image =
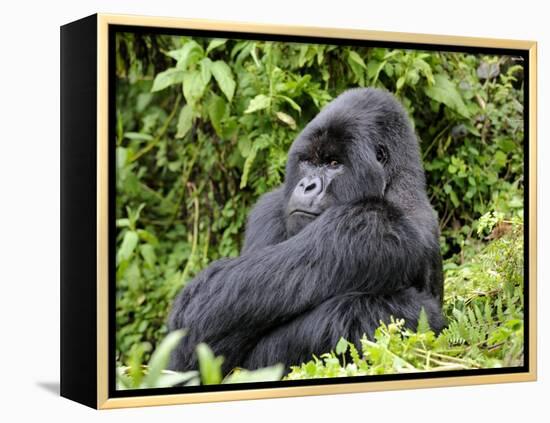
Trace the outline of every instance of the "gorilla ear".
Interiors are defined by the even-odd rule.
[[[384,165],[387,163],[389,157],[388,152],[386,147],[382,145],[377,145],[375,150],[376,152],[376,157],[377,161]]]

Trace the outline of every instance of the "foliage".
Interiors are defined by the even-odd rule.
[[[516,57],[385,49],[360,46],[341,46],[195,38],[127,33],[116,36],[116,215],[117,219],[116,320],[117,361],[126,365],[145,362],[166,334],[165,320],[173,297],[194,275],[217,258],[239,255],[247,213],[260,195],[283,182],[287,151],[295,137],[320,108],[345,89],[357,86],[379,86],[394,92],[407,109],[419,135],[431,202],[439,213],[442,231],[441,246],[446,261],[447,291],[453,293],[453,278],[465,277],[469,267],[472,287],[483,287],[488,275],[473,271],[473,258],[490,239],[479,239],[477,219],[494,209],[510,222],[523,214],[523,66]],[[491,231],[482,225],[480,234],[488,235]],[[446,296],[446,305],[460,300]],[[460,319],[451,315],[451,323]]]
[[[178,372],[165,370],[171,352],[184,335],[183,331],[174,331],[167,335],[152,355],[148,365],[141,365],[141,356],[131,360],[129,366],[125,367],[121,366],[117,367],[117,389],[121,390],[128,389],[157,388],[177,386],[211,385],[222,384],[243,383],[264,381],[276,381],[282,379],[284,368],[280,364],[252,371],[244,369],[234,369],[226,377],[222,377],[222,370],[223,356],[216,357],[206,344],[199,344],[196,349],[199,365],[199,371]]]
[[[147,366],[142,365],[142,350],[134,349],[133,354],[129,360],[129,364],[126,368],[121,366],[117,367],[117,389],[121,390],[126,389],[157,388],[162,387],[169,387],[180,384],[191,385],[197,385],[199,382],[199,372],[195,371],[181,372],[177,372],[165,370],[168,364],[170,354],[184,335],[183,331],[174,331],[166,337],[152,355],[150,361]]]

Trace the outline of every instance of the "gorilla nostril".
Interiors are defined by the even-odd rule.
[[[316,184],[315,182],[312,182],[305,187],[305,192],[307,192],[315,189],[317,185]]]
[[[301,180],[298,184],[296,188],[297,195],[301,196],[305,198],[309,198],[317,196],[323,191],[323,184],[322,179],[318,177],[307,176]]]

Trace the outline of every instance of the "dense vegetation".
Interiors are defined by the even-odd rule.
[[[423,323],[416,333],[404,330],[400,321],[379,328],[376,338],[351,347],[344,339],[330,352],[305,364],[299,362],[288,378],[411,371],[438,368],[467,368],[520,365],[523,358],[523,152],[523,67],[520,59],[513,57],[352,47],[125,34],[117,36],[116,85],[117,229],[117,361],[133,370],[133,379],[120,386],[148,386],[170,384],[172,380],[159,382],[156,372],[144,381],[141,364],[151,359],[150,369],[160,369],[171,342],[151,358],[151,353],[166,334],[165,320],[174,295],[198,272],[215,259],[239,254],[247,213],[259,196],[282,182],[287,151],[294,138],[321,107],[345,89],[357,86],[383,87],[394,93],[407,108],[420,139],[430,198],[439,215],[446,281],[445,310],[450,326],[437,338]],[[215,369],[211,381],[220,381],[218,359],[202,351],[201,376],[205,384],[202,368]],[[258,375],[240,372],[240,377],[256,379]],[[281,369],[268,369],[270,379]],[[197,376],[189,375],[189,383],[197,383]]]

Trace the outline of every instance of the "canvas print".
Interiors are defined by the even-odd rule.
[[[186,34],[123,29],[114,34],[111,87],[114,104],[110,142],[115,146],[115,257],[113,266],[115,343],[113,351],[117,391],[176,388],[184,392],[209,385],[280,386],[317,381],[366,381],[389,377],[454,375],[523,369],[525,356],[524,251],[525,176],[524,57],[469,49],[430,49],[341,40],[309,40],[196,33]]]

